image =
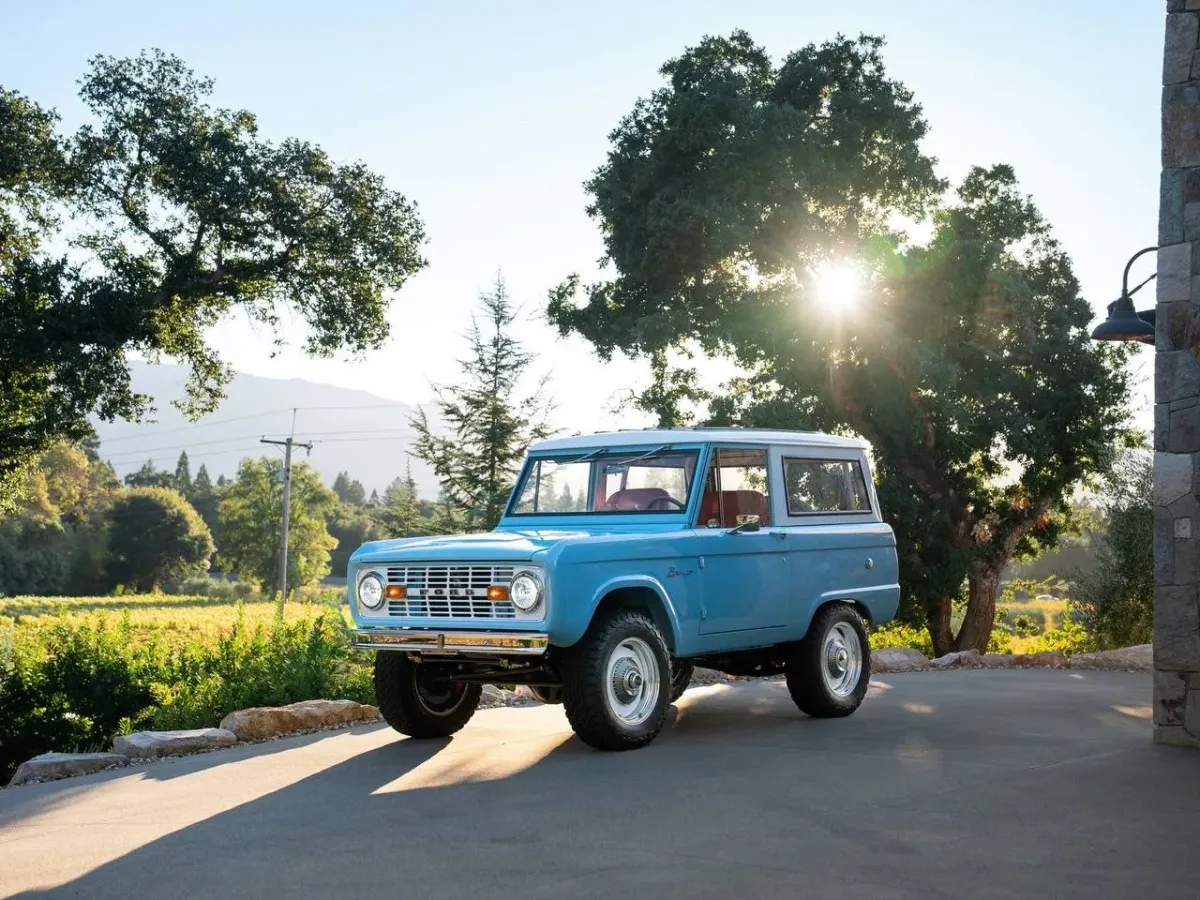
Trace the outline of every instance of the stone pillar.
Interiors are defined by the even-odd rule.
[[[1156,742],[1200,747],[1200,0],[1168,0],[1162,95],[1162,165],[1158,252],[1156,355],[1155,359],[1154,504],[1155,605],[1154,612],[1154,738]]]

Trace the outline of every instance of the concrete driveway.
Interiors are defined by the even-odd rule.
[[[452,741],[404,741],[382,726],[301,737],[61,782],[0,792],[0,896],[110,898],[555,898],[992,898],[1196,898],[1200,892],[1200,753],[1150,744],[1149,678],[1143,675],[1023,671],[966,671],[876,677],[865,707],[847,721],[816,721],[797,713],[779,682],[696,688],[685,694],[660,740],[644,751],[599,755],[572,738],[559,706],[484,711]]]

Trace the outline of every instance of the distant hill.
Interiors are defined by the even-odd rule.
[[[296,440],[315,442],[308,460],[329,485],[341,470],[363,483],[368,496],[373,488],[381,493],[393,479],[404,474],[413,432],[407,422],[416,408],[368,393],[297,379],[276,379],[237,374],[227,389],[227,397],[214,414],[190,424],[170,402],[182,396],[188,370],[179,366],[132,363],[134,388],[155,398],[155,423],[93,422],[101,440],[100,455],[112,462],[120,476],[137,469],[149,458],[161,469],[174,469],[180,450],[187,450],[193,475],[203,463],[214,481],[222,474],[232,478],[242,457],[281,453],[280,449],[258,443],[260,437],[285,438],[292,428],[292,408],[296,408]],[[413,472],[423,496],[433,498],[439,487],[430,469],[418,460],[412,460]],[[306,460],[304,451],[298,451],[297,459]]]

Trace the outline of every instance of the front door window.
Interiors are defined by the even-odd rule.
[[[756,522],[762,526],[769,526],[771,522],[768,482],[767,453],[763,449],[719,448],[713,452],[706,478],[698,521],[702,527],[731,528],[750,522]]]

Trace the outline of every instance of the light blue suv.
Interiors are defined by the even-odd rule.
[[[541,441],[532,447],[501,523],[492,533],[371,542],[350,558],[349,593],[357,647],[376,650],[375,687],[382,715],[394,729],[413,737],[442,737],[461,729],[475,712],[484,683],[525,684],[546,703],[562,703],[576,735],[595,748],[618,751],[647,745],[662,728],[670,703],[683,694],[696,664],[737,675],[785,674],[792,698],[807,715],[843,717],[857,709],[867,690],[871,661],[865,625],[892,619],[900,599],[894,534],[881,518],[864,441],[813,433],[712,429],[630,431]]]

